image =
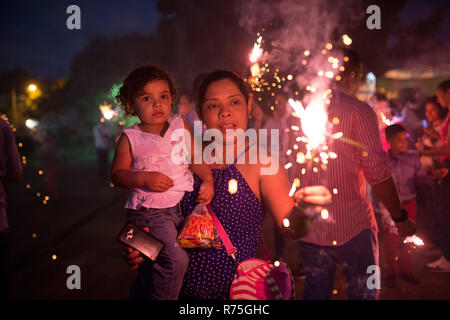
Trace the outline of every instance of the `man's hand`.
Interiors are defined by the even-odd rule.
[[[416,232],[416,226],[414,222],[410,219],[408,217],[408,220],[401,222],[396,222],[395,224],[397,228],[398,232],[401,237],[406,237],[414,235]]]

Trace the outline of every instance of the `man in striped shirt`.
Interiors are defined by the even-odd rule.
[[[333,201],[328,210],[328,218],[317,219],[308,234],[300,240],[300,250],[306,276],[304,299],[331,299],[337,265],[341,265],[348,282],[348,299],[376,299],[379,282],[372,283],[374,271],[380,269],[370,266],[378,266],[378,255],[377,226],[371,205],[366,196],[366,181],[371,185],[378,199],[384,204],[396,223],[400,235],[405,236],[415,233],[415,226],[402,209],[396,187],[392,177],[392,171],[388,157],[381,144],[375,112],[367,104],[355,99],[363,73],[361,61],[357,54],[349,50],[343,50],[344,55],[350,59],[344,64],[345,69],[341,74],[341,80],[332,87],[332,98],[328,110],[329,121],[334,124],[332,133],[343,132],[343,137],[334,141],[328,148],[337,154],[337,158],[329,161],[327,170],[315,172],[307,168],[304,180],[310,185],[324,185],[333,191]]]

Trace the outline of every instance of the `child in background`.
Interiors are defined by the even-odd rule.
[[[408,213],[409,218],[414,221],[416,220],[417,207],[416,196],[417,186],[423,186],[432,185],[433,181],[432,177],[428,175],[421,165],[417,154],[408,153],[408,141],[406,129],[401,125],[395,124],[385,128],[386,139],[390,147],[389,152],[389,156],[393,170],[393,176],[396,183],[402,206]],[[413,275],[411,263],[411,256],[408,252],[408,246],[402,243],[404,239],[398,235],[394,222],[382,205],[377,203],[377,211],[381,212],[383,229],[383,236],[386,271],[387,275],[385,281],[387,287],[394,287],[397,276],[411,283],[418,284],[418,279]]]
[[[118,141],[112,167],[112,176],[114,183],[120,187],[130,189],[130,195],[126,204],[128,220],[141,227],[147,227],[151,234],[166,244],[155,262],[148,260],[140,266],[139,275],[132,285],[131,298],[144,293],[149,299],[164,300],[177,300],[188,264],[187,253],[177,244],[177,237],[184,223],[184,219],[179,204],[186,191],[193,191],[193,177],[186,160],[180,164],[174,162],[173,149],[180,150],[177,159],[191,159],[191,169],[203,181],[197,201],[208,205],[214,194],[213,175],[207,164],[193,164],[194,154],[189,151],[197,149],[187,147],[183,144],[194,146],[194,139],[192,133],[190,137],[191,141],[185,141],[189,135],[180,137],[174,142],[171,134],[178,129],[184,129],[190,132],[189,126],[179,114],[171,116],[171,107],[176,95],[176,90],[173,80],[164,70],[154,66],[144,66],[133,71],[125,80],[116,99],[127,115],[136,115],[141,122],[125,130]]]

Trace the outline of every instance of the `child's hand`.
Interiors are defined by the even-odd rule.
[[[211,181],[205,181],[201,184],[197,200],[197,202],[200,202],[204,204],[204,205],[208,205],[211,201],[214,195],[214,183]]]
[[[143,180],[143,186],[148,188],[152,191],[159,192],[164,192],[174,186],[172,179],[165,175],[161,173],[157,172],[142,172]]]

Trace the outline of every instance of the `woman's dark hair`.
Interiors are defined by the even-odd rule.
[[[235,73],[231,71],[223,70],[217,70],[206,75],[202,80],[199,86],[195,95],[197,113],[200,119],[203,119],[202,110],[202,105],[205,99],[206,92],[210,85],[214,82],[219,81],[224,79],[228,79],[233,82],[237,86],[247,102],[249,98],[250,89],[248,85],[240,76]]]
[[[177,94],[177,90],[174,82],[170,75],[164,69],[152,65],[148,65],[136,69],[127,76],[123,82],[123,84],[115,98],[115,99],[118,104],[124,111],[124,117],[136,115],[135,113],[127,107],[133,104],[134,99],[139,95],[141,91],[148,82],[156,80],[163,80],[167,81],[172,99],[174,101]]]
[[[448,109],[441,107],[440,104],[439,104],[436,96],[433,96],[425,101],[425,104],[430,104],[428,103],[435,105],[438,110],[439,115],[440,119],[445,119],[448,112]]]

